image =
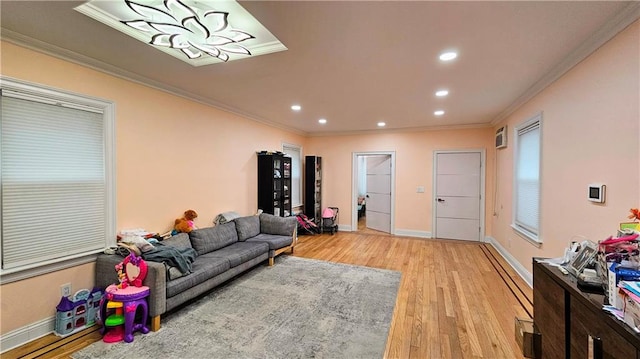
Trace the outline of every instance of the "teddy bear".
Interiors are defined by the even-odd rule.
[[[174,230],[177,232],[189,233],[194,229],[196,229],[194,221],[199,215],[193,210],[186,210],[182,218],[176,219],[174,223]]]

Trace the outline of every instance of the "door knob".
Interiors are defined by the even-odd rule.
[[[437,201],[440,202],[445,202],[445,200],[441,198],[438,198]]]

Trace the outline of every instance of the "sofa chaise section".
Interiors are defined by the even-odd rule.
[[[295,246],[297,242],[297,221],[295,217],[281,217],[263,213],[258,216],[248,216],[235,219],[239,240],[249,242],[260,242],[268,244],[269,248],[269,264],[271,267],[274,263],[274,258],[281,253],[288,251],[293,254]]]

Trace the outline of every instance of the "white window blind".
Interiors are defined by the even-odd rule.
[[[298,146],[286,144],[283,144],[283,152],[291,158],[292,166],[292,190],[291,194],[292,198],[292,207],[302,206],[302,200],[301,172],[302,163],[301,156],[301,148]]]
[[[539,235],[539,231],[540,180],[541,115],[538,115],[533,118],[516,127],[515,181],[514,192],[515,190],[514,200],[515,202],[514,227],[529,238],[535,241],[540,241]]]
[[[0,135],[0,156],[2,211],[2,272],[18,268],[27,269],[101,251],[109,244],[109,237],[114,235],[111,173],[111,159],[108,154],[111,150],[110,130],[103,109],[70,102],[63,102],[3,89],[1,100]]]

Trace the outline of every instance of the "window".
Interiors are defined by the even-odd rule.
[[[115,219],[113,165],[113,107],[111,103],[12,80],[3,77],[1,90],[0,145],[1,212],[0,247],[2,262],[0,273],[4,283],[87,262],[93,259],[92,255],[115,243]]]
[[[539,114],[519,125],[515,129],[515,158],[514,181],[514,217],[512,226],[518,232],[534,242],[541,243],[542,241],[539,235],[540,223],[540,182],[541,136],[541,127],[542,115]]]
[[[302,206],[302,188],[301,184],[302,154],[301,147],[299,146],[288,144],[283,144],[283,152],[291,158],[292,166],[292,190],[291,194],[292,198],[292,207]]]

